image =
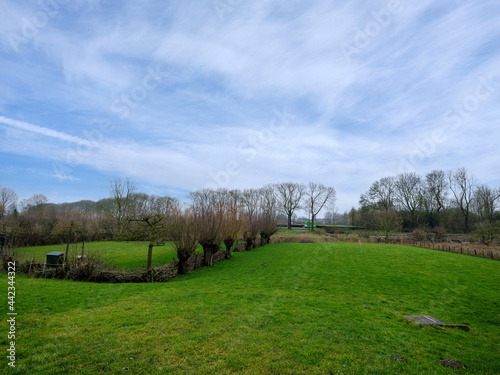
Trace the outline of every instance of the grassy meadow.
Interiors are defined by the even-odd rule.
[[[7,369],[7,359],[3,359],[0,368],[14,374],[364,374],[500,374],[500,263],[487,259],[411,247],[379,244],[337,243],[286,243],[269,245],[247,252],[234,254],[233,258],[176,278],[166,283],[142,284],[97,284],[58,280],[34,279],[18,274],[16,280],[17,331],[16,336],[16,369]],[[106,247],[107,257],[114,256],[119,267],[133,268],[144,266],[147,245],[130,243],[121,249],[121,244],[100,243],[94,245]],[[431,315],[444,322],[468,325],[471,331],[417,325],[403,318],[402,314]],[[155,256],[171,259],[173,249],[168,245],[155,248]],[[463,364],[465,369],[456,370],[442,366],[439,359],[451,359]],[[0,342],[4,353],[8,343],[6,319],[2,319]],[[136,260],[122,254],[137,246],[141,254]],[[0,283],[7,296],[7,274],[1,273]],[[8,304],[5,296],[0,311],[5,318]],[[390,357],[401,357],[407,361],[397,361]]]
[[[132,241],[125,241],[121,242],[111,241],[104,241],[100,242],[89,242],[84,244],[84,253],[88,255],[91,253],[99,255],[106,264],[116,266],[117,269],[133,269],[146,268],[148,248],[148,242]],[[59,245],[37,246],[21,248],[20,253],[21,259],[29,259],[34,258],[41,263],[45,262],[46,254],[53,251],[66,252],[66,245],[61,244]],[[159,266],[172,261],[177,254],[175,248],[171,242],[168,242],[163,245],[153,247],[153,255],[152,262],[153,266]],[[82,243],[70,244],[69,253],[74,254],[81,255]],[[197,252],[202,251],[201,247]]]

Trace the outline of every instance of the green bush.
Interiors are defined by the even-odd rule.
[[[491,223],[487,222],[483,222],[476,225],[474,233],[472,237],[479,242],[486,245],[490,245],[495,238],[499,237],[500,231],[500,222]]]

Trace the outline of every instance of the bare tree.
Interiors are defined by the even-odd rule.
[[[383,235],[387,240],[391,234],[400,231],[402,227],[402,221],[396,211],[392,209],[385,211],[377,212],[375,216],[375,226],[377,230],[381,231]]]
[[[268,185],[259,190],[260,195],[259,204],[258,224],[259,228],[259,233],[261,237],[261,246],[268,244],[272,235],[276,232],[277,228],[278,206],[278,199],[273,185]]]
[[[475,230],[474,237],[482,243],[488,246],[494,241],[494,239],[500,237],[500,222],[482,222],[475,225]]]
[[[500,188],[496,188],[492,189],[485,185],[480,185],[474,192],[473,198],[474,206],[475,210],[480,217],[482,221],[492,222],[493,220],[494,213],[498,206],[498,202],[500,201]]]
[[[49,201],[45,195],[41,194],[36,194],[31,197],[27,199],[21,200],[21,208],[23,212],[32,215],[37,218],[41,218],[43,215],[44,206],[45,207]]]
[[[124,180],[117,178],[111,181],[109,189],[112,200],[109,208],[109,212],[116,222],[117,228],[117,233],[120,238],[123,234],[123,226],[127,217],[131,214],[130,210],[133,205],[134,199],[134,195],[136,191],[136,186],[134,182],[129,179]]]
[[[134,194],[128,216],[137,216],[144,215],[145,211],[148,214],[153,213],[167,217],[172,213],[174,209],[178,208],[180,202],[176,198],[168,196],[163,196],[149,195],[142,193],[138,194]]]
[[[276,216],[269,215],[262,212],[258,216],[257,221],[257,225],[259,229],[260,239],[260,245],[263,246],[270,243],[271,236],[277,231],[277,225]]]
[[[146,238],[148,242],[147,270],[148,274],[151,272],[152,262],[152,255],[154,246],[159,244],[166,240],[167,234],[166,221],[178,204],[177,200],[169,197],[167,200],[169,204],[167,208],[161,203],[165,201],[165,197],[150,196],[144,195],[138,202],[137,200],[134,214],[128,217],[127,220],[137,222],[144,238]]]
[[[241,201],[245,212],[250,218],[254,216],[257,212],[259,205],[260,194],[259,189],[246,189],[241,192]]]
[[[380,210],[387,211],[394,207],[395,183],[395,178],[391,176],[387,177],[384,177],[372,184],[368,191],[361,195],[360,202],[361,207],[368,207]]]
[[[188,271],[188,260],[195,252],[198,245],[198,229],[193,214],[189,209],[184,211],[177,207],[173,212],[169,219],[168,230],[169,236],[177,250],[177,256],[179,260],[178,265],[178,274],[186,274]]]
[[[434,227],[439,224],[442,215],[446,206],[448,191],[448,183],[445,172],[441,170],[434,170],[426,175],[426,179],[422,194],[422,204],[427,214],[428,222],[431,227]]]
[[[231,251],[235,243],[239,238],[244,227],[246,218],[243,214],[242,209],[240,193],[236,190],[227,191],[222,189],[220,193],[224,201],[223,208],[223,224],[222,228],[223,234],[223,240],[225,247],[225,259],[231,258]]]
[[[289,231],[291,228],[292,216],[295,211],[300,208],[303,196],[306,186],[302,184],[290,182],[283,182],[275,185],[277,195],[279,202],[280,207],[283,212],[287,215],[287,227]]]
[[[398,175],[395,181],[395,194],[396,200],[401,210],[407,214],[412,227],[416,227],[418,224],[418,217],[421,206],[422,198],[422,183],[420,175],[414,172],[408,172],[406,173],[402,173]]]
[[[243,230],[243,238],[245,242],[245,248],[247,251],[250,250],[256,246],[257,236],[259,232],[258,213],[260,194],[258,189],[246,189],[242,191],[241,195],[243,210],[245,218],[245,226]]]
[[[321,184],[310,182],[306,189],[304,193],[304,207],[308,209],[310,214],[311,220],[311,231],[315,230],[314,229],[314,225],[317,214],[325,207],[329,207],[334,205],[336,198],[336,193],[334,187],[327,187]]]
[[[204,266],[212,266],[214,254],[220,249],[223,239],[223,203],[218,192],[214,190],[204,189],[196,192],[192,192],[189,196],[192,201],[191,205],[196,227],[198,228],[198,240],[204,251]]]
[[[18,199],[17,195],[12,189],[7,187],[3,187],[0,191],[0,219],[6,214],[10,213],[11,212],[16,208],[16,204]]]
[[[334,224],[337,216],[337,213],[336,213],[329,211],[327,212],[326,212],[324,216],[325,222],[326,224],[330,224],[330,225]]]
[[[464,233],[469,233],[469,219],[472,206],[474,190],[477,183],[475,176],[470,173],[463,167],[456,170],[455,172],[451,171],[448,172],[448,178],[450,189],[452,192],[454,202],[464,216]]]
[[[141,214],[144,207],[149,205],[150,202],[148,202],[150,198],[148,194],[140,192],[138,193],[134,192],[131,196],[130,199],[130,203],[126,211],[125,216],[127,218],[138,216]]]
[[[166,216],[168,216],[178,207],[180,203],[178,199],[170,196],[158,196],[160,197],[156,197],[156,199],[154,202],[154,208],[157,212],[162,213]]]
[[[80,225],[74,220],[70,220],[69,223],[65,220],[59,222],[59,232],[63,239],[66,244],[66,248],[65,252],[64,263],[67,264],[68,262],[68,257],[70,244],[77,241],[79,235],[83,234],[84,228]]]

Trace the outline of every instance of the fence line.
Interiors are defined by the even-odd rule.
[[[454,243],[423,241],[418,241],[407,239],[389,239],[388,241],[380,242],[374,239],[360,238],[349,238],[347,242],[357,242],[359,241],[367,243],[383,243],[410,246],[429,249],[456,253],[479,257],[496,260],[500,260],[500,249],[491,247],[479,246],[477,244],[465,243],[454,244]],[[344,241],[342,239],[338,242]]]
[[[394,238],[386,241],[380,241],[374,238],[352,237],[339,237],[335,235],[328,234],[323,237],[308,237],[304,236],[290,237],[274,237],[272,243],[289,242],[309,243],[316,242],[347,242],[356,243],[361,240],[361,243],[380,243],[410,246],[429,249],[456,253],[479,257],[496,260],[500,260],[500,248],[496,247],[490,247],[468,243],[460,243],[458,244],[442,242],[422,241],[417,241],[409,239]]]

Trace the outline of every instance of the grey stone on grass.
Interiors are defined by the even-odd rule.
[[[436,325],[451,328],[458,328],[467,332],[470,330],[468,326],[464,325],[450,324],[445,323],[431,316],[425,315],[404,315],[402,316],[409,320],[414,320],[416,324],[432,325]]]

